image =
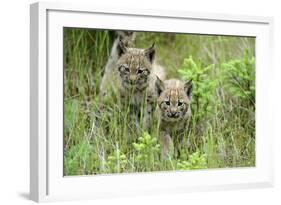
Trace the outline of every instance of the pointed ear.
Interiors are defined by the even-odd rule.
[[[154,47],[155,43],[153,43],[152,46],[144,50],[145,55],[148,59],[150,62],[151,63],[153,63],[155,55],[155,48]]]
[[[191,100],[192,96],[192,92],[193,86],[192,79],[190,80],[184,84],[184,90],[190,100]]]
[[[157,80],[156,78],[156,90],[159,97],[160,95],[164,90],[164,82],[161,80],[160,80],[158,76],[156,76]]]
[[[119,57],[125,53],[127,52],[127,48],[122,40],[120,40],[117,46],[117,52]]]

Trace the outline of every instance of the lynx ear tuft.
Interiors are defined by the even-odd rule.
[[[127,52],[127,48],[122,40],[120,40],[117,46],[118,57],[119,56],[120,57],[125,53]]]
[[[193,86],[192,79],[190,80],[184,84],[184,90],[190,100],[192,99],[192,94]]]
[[[156,90],[159,97],[160,95],[164,90],[164,82],[157,76],[156,75],[157,78],[155,83],[156,85]]]
[[[153,43],[152,46],[146,49],[145,49],[144,53],[145,51],[145,56],[147,57],[151,64],[152,63],[153,63],[155,56],[155,48],[154,47],[155,43]]]

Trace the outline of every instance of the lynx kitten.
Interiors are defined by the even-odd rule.
[[[155,85],[156,79],[157,79],[156,75],[163,79],[164,79],[164,71],[162,67],[155,62],[155,51],[154,44],[150,47],[146,49],[135,48],[126,46],[122,40],[118,44],[116,49],[117,53],[117,58],[116,63],[112,63],[108,68],[108,72],[105,72],[105,76],[103,78],[103,84],[101,87],[101,92],[107,93],[109,89],[113,89],[115,93],[119,95],[123,104],[128,104],[133,107],[135,112],[140,112],[140,109],[144,102],[146,103],[146,109],[144,115],[143,121],[145,128],[149,123],[150,115],[156,102],[157,96]]]
[[[173,146],[173,138],[180,137],[184,131],[187,127],[188,121],[191,115],[191,111],[190,106],[192,95],[192,81],[184,82],[174,79],[167,80],[163,82],[159,79],[157,79],[156,84],[158,94],[157,105],[158,105],[157,110],[160,122],[159,132],[159,136],[160,142],[162,146],[162,155],[166,156],[173,153],[171,153]],[[178,135],[172,136],[173,133],[178,133]]]
[[[106,78],[110,77],[110,76],[113,71],[113,70],[117,63],[118,57],[119,59],[118,49],[118,45],[121,40],[123,42],[125,46],[133,46],[134,44],[136,34],[135,32],[127,31],[116,31],[117,37],[114,42],[112,47],[110,55],[106,65],[105,68],[104,74],[100,85],[100,90],[103,95],[106,95],[106,88],[105,90],[106,84],[111,80]]]

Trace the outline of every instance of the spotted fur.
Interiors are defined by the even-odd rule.
[[[125,46],[134,46],[135,36],[136,38],[136,33],[131,31],[116,31],[117,36],[113,44],[110,55],[106,64],[103,77],[101,81],[100,87],[100,91],[103,96],[107,95],[107,88],[110,83],[112,77],[113,70],[115,67],[119,58],[119,42],[122,41]]]
[[[157,110],[160,122],[159,135],[160,141],[162,145],[162,151],[164,155],[171,154],[171,147],[173,147],[173,142],[172,137],[176,137],[180,136],[180,134],[176,136],[171,135],[176,132],[181,134],[187,127],[187,123],[191,116],[191,112],[190,105],[192,97],[192,81],[184,82],[179,80],[173,79],[163,81],[157,78],[156,85],[158,95],[157,104]]]
[[[150,121],[150,117],[154,107],[153,105],[156,104],[157,96],[155,84],[158,75],[162,80],[165,77],[164,70],[160,65],[155,62],[155,52],[154,44],[146,49],[136,48],[127,46],[123,41],[120,41],[116,48],[117,56],[116,62],[111,64],[110,72],[105,73],[104,79],[106,79],[101,87],[101,91],[107,93],[107,89],[114,89],[116,94],[117,92],[124,104],[128,104],[134,107],[135,111],[139,112],[142,105],[145,103],[147,104],[143,119],[144,125],[147,128]]]

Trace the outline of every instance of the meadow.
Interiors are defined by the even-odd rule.
[[[136,38],[136,47],[145,48],[155,42],[157,62],[166,68],[167,78],[178,78],[184,80],[193,79],[194,88],[191,107],[193,115],[189,128],[184,132],[184,143],[180,144],[179,155],[172,156],[165,160],[161,159],[157,119],[153,118],[152,129],[148,132],[142,128],[137,118],[131,115],[129,110],[121,106],[118,98],[113,95],[105,102],[99,94],[99,86],[108,57],[115,37],[115,31],[71,28],[64,28],[64,171],[64,175],[82,175],[141,172],[221,168],[244,167],[250,167],[255,166],[255,38],[249,37],[200,35],[190,34],[176,34],[145,32],[138,32]]]

